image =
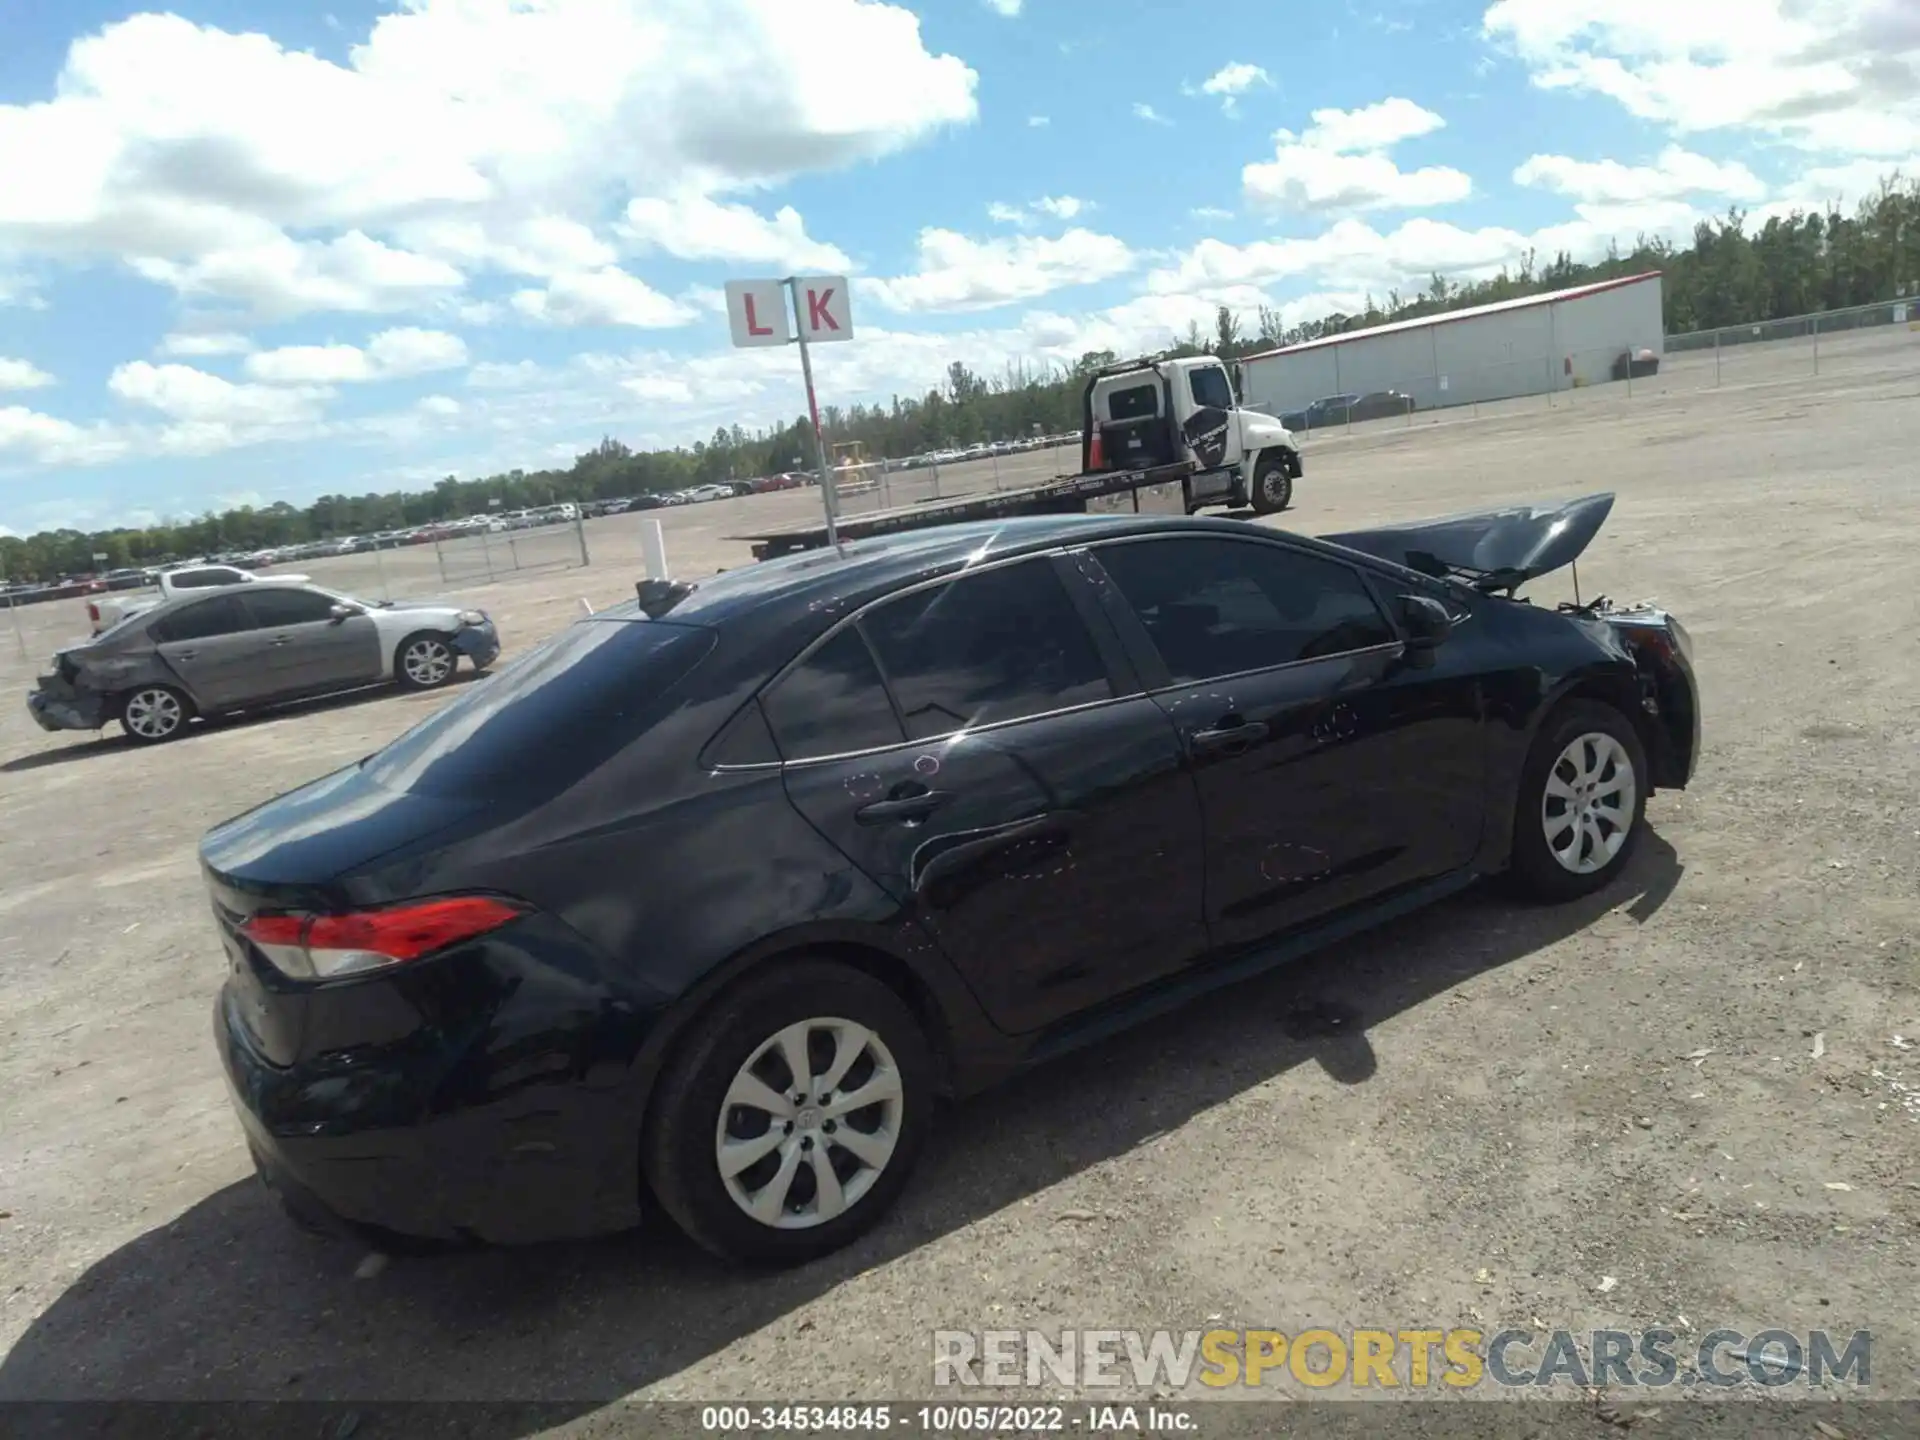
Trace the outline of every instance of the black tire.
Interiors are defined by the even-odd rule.
[[[1293,490],[1293,470],[1285,454],[1275,453],[1266,456],[1259,462],[1254,476],[1250,500],[1256,514],[1263,515],[1279,513],[1290,506]]]
[[[129,741],[142,745],[160,744],[175,739],[185,732],[188,721],[194,713],[192,703],[184,693],[172,686],[158,684],[135,687],[120,698],[117,718]]]
[[[1542,725],[1523,769],[1516,798],[1512,852],[1512,878],[1521,893],[1544,901],[1566,901],[1600,890],[1617,877],[1630,861],[1642,831],[1649,779],[1644,747],[1634,724],[1616,708],[1598,701],[1574,700],[1555,710]],[[1573,771],[1571,762],[1561,765],[1566,753],[1578,740],[1609,736],[1632,769],[1633,796],[1623,839],[1612,856],[1593,869],[1577,870],[1557,857],[1548,835],[1548,780],[1559,769],[1563,784]],[[1562,849],[1590,859],[1591,846],[1577,819],[1559,832],[1569,842]],[[1615,827],[1601,808],[1594,833],[1597,841],[1607,839]],[[1556,800],[1554,814],[1573,813],[1577,803]],[[1599,781],[1603,799],[1608,776],[1618,770],[1617,759]],[[1600,747],[1595,743],[1581,753],[1598,759]]]
[[[457,669],[459,655],[446,635],[433,631],[421,631],[408,636],[399,643],[394,652],[394,674],[396,682],[402,690],[421,691],[439,688],[451,682]],[[417,647],[436,647],[439,658],[444,661],[444,668],[409,664]]]
[[[934,1067],[923,1030],[908,1005],[884,983],[857,969],[821,959],[796,959],[750,975],[716,1000],[683,1039],[659,1081],[642,1146],[643,1173],[662,1209],[699,1246],[724,1259],[767,1265],[796,1265],[841,1248],[876,1224],[904,1190],[928,1132],[934,1100]],[[780,1228],[749,1216],[721,1176],[716,1149],[723,1121],[731,1127],[765,1113],[724,1104],[737,1074],[779,1032],[810,1019],[848,1020],[872,1032],[890,1056],[901,1088],[893,1150],[860,1195],[839,1215],[801,1228]],[[819,1203],[813,1175],[818,1173],[810,1149],[781,1194]],[[823,1139],[829,1168],[856,1163],[850,1153]],[[856,1090],[876,1072],[858,1067],[850,1073]],[[759,1063],[773,1061],[780,1075],[791,1071],[770,1054]],[[750,1181],[758,1165],[740,1172]],[[766,1157],[779,1166],[778,1150]]]

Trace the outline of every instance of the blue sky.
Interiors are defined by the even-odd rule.
[[[637,445],[690,443],[722,424],[779,422],[802,408],[791,354],[729,350],[719,294],[724,279],[800,272],[851,274],[858,339],[820,354],[822,400],[846,402],[928,387],[956,357],[987,372],[1163,343],[1221,302],[1305,319],[1443,273],[1486,275],[1530,249],[1586,254],[1738,204],[1756,213],[1859,196],[1895,167],[1920,174],[1920,21],[1906,0],[1382,0],[1311,7],[1219,0],[1201,10],[1156,0],[640,0],[409,0],[401,5],[200,0],[147,12],[95,0],[12,0],[0,36],[0,528],[104,525],[561,463],[608,432]]]

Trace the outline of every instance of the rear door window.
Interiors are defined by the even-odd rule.
[[[270,588],[249,589],[241,598],[259,628],[270,628],[332,621],[332,607],[337,603],[332,597],[302,590]]]
[[[870,649],[857,628],[849,625],[837,632],[769,690],[763,705],[783,756],[791,761],[870,750],[903,743],[905,736]]]
[[[208,639],[242,632],[253,628],[251,620],[235,595],[223,595],[188,605],[154,620],[148,627],[148,635],[158,644]]]
[[[924,739],[996,722],[1028,717],[1109,698],[1113,693],[1106,667],[1050,561],[1035,559],[968,576],[884,604],[861,621],[893,692],[911,739]]]
[[[1110,419],[1116,421],[1155,416],[1158,412],[1158,388],[1156,384],[1149,383],[1113,390],[1108,397],[1107,406]]]
[[[1177,683],[1201,681],[1393,643],[1395,636],[1358,572],[1343,563],[1274,544],[1234,539],[1171,538],[1105,545],[1093,553],[1137,615]]]

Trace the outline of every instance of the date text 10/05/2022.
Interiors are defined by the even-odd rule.
[[[751,1404],[702,1406],[700,1419],[702,1432],[754,1434],[900,1431],[936,1435],[983,1433],[1042,1433],[1070,1431],[1085,1434],[1136,1432],[1190,1435],[1198,1430],[1198,1420],[1190,1408],[1160,1405],[968,1404],[877,1404]]]

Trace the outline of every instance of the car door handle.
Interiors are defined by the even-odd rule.
[[[293,642],[293,637],[286,635],[280,635],[273,638],[269,641],[269,646],[276,647],[288,645]]]
[[[892,796],[860,807],[853,813],[857,822],[864,825],[873,825],[894,822],[908,822],[925,818],[953,798],[949,792],[933,790],[923,790],[916,793]]]
[[[197,651],[189,650],[184,650],[175,652],[174,658],[181,661],[193,661],[197,656]]]
[[[1270,728],[1263,722],[1244,722],[1231,715],[1217,727],[1192,732],[1189,738],[1190,751],[1196,755],[1207,755],[1247,747],[1266,738]]]

